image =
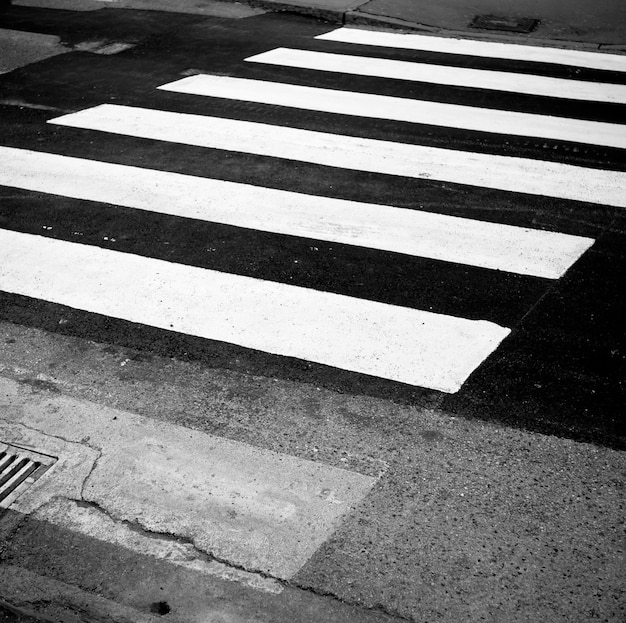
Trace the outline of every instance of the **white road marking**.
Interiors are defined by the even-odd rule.
[[[499,134],[542,138],[621,148],[626,148],[626,125],[493,109],[394,97],[372,94],[212,75],[198,74],[159,87],[159,89],[181,93],[274,105],[345,115],[391,120]]]
[[[448,182],[621,207],[626,207],[626,172],[590,169],[566,164],[421,146],[227,119],[110,105],[104,105],[53,119],[51,123],[218,149],[255,154],[349,169]]]
[[[222,98],[338,114],[400,121],[498,134],[543,138],[613,147],[626,148],[626,125],[508,111],[394,97],[273,82],[199,74],[160,86],[162,90],[201,96]]]
[[[451,393],[456,392],[471,373],[511,331],[490,322],[469,320],[179,264],[84,245],[0,229],[0,290],[180,333],[235,344],[265,352],[297,358],[374,376]]]
[[[558,278],[594,243],[593,239],[425,212],[302,194],[267,188],[39,152],[0,147],[0,184],[41,192],[265,231],[359,246],[458,263],[548,278]]]
[[[244,59],[252,62],[365,76],[380,77],[442,85],[448,85],[552,97],[566,99],[626,104],[626,85],[580,81],[525,74],[467,68],[358,56],[294,49],[278,48]]]
[[[565,65],[613,71],[626,71],[626,56],[606,53],[601,53],[576,50],[481,41],[468,39],[457,39],[423,35],[383,32],[352,28],[340,28],[318,36],[317,39],[365,45],[483,57]]]

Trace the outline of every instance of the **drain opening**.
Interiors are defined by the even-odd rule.
[[[532,18],[519,18],[507,16],[481,15],[476,15],[470,23],[469,27],[473,28],[491,30],[496,30],[521,33],[529,33],[536,29],[540,22],[540,20]]]
[[[52,465],[56,462],[57,458],[13,445],[0,442],[0,508],[6,509],[30,486],[49,470]]]

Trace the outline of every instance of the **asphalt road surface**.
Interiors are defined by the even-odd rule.
[[[263,16],[236,21],[175,16],[182,26],[164,33],[164,19],[124,21],[121,12],[74,13],[13,10],[5,19],[6,27],[54,34],[63,38],[141,40],[138,45],[116,54],[75,53],[57,56],[6,75],[2,82],[2,160],[16,163],[2,172],[2,223],[5,253],[29,240],[35,254],[66,253],[66,265],[81,265],[73,252],[103,263],[120,260],[109,276],[109,291],[77,293],[81,301],[54,294],[58,287],[45,275],[50,291],[42,292],[38,284],[2,285],[4,320],[49,328],[60,314],[72,314],[63,332],[174,356],[184,351],[190,357],[251,372],[436,407],[456,414],[499,420],[515,426],[623,447],[623,420],[615,407],[623,402],[623,227],[624,185],[623,72],[516,60],[374,46],[314,38],[332,30],[326,25]],[[182,319],[180,310],[172,309],[173,323],[142,294],[133,306],[124,292],[137,284],[127,278],[131,253],[149,273],[165,265],[181,274],[146,286],[157,298],[189,274],[214,275],[235,291],[248,291],[251,298],[232,303],[230,291],[214,302],[215,317]],[[359,56],[400,64],[380,67],[381,78],[359,75]],[[292,60],[293,68],[278,56],[249,58],[278,48],[320,52]],[[393,79],[408,59],[430,73],[430,78]],[[218,198],[231,198],[233,206],[210,213],[203,204]],[[108,194],[94,182],[118,179],[117,194]],[[337,62],[351,58],[354,73],[343,73]],[[50,265],[50,272],[78,279],[70,270]],[[333,70],[311,69],[319,57]],[[15,259],[29,274],[29,262],[21,253]],[[307,202],[294,217],[289,215],[298,200]],[[487,69],[485,88],[472,88]],[[535,96],[533,81],[556,78],[540,85]],[[569,80],[572,95],[559,99]],[[579,81],[590,91],[581,101]],[[158,189],[154,198],[139,185]],[[179,299],[181,307],[203,304]],[[16,272],[3,256],[5,272]],[[187,206],[172,205],[172,194]],[[371,227],[356,232],[364,219]],[[408,108],[418,99],[424,109]]]
[[[501,433],[522,447],[527,439],[539,440],[533,452],[557,442],[555,474],[567,481],[566,457],[580,441],[598,453],[624,449],[626,208],[626,57],[540,49],[519,54],[519,46],[481,44],[481,49],[423,37],[348,31],[315,20],[267,14],[235,19],[110,10],[84,13],[14,7],[1,9],[2,28],[54,37],[48,57],[0,75],[0,318],[3,322],[3,371],[37,391],[69,386],[76,395],[287,454],[352,469],[373,479],[393,465],[397,479],[383,482],[381,498],[352,519],[359,529],[361,553],[376,550],[369,563],[356,553],[354,528],[334,536],[305,567],[268,575],[297,578],[296,584],[372,608],[379,616],[437,620],[436,602],[449,594],[445,580],[435,597],[404,600],[402,582],[385,583],[385,563],[422,588],[440,584],[440,575],[413,568],[409,522],[422,478],[408,466],[419,445],[433,463],[437,444],[466,435],[475,457],[482,457],[481,443],[497,445]],[[163,415],[137,387],[115,388],[127,381],[152,384],[153,395],[186,384],[187,402]],[[237,416],[203,412],[188,404],[206,398],[208,376],[224,405],[237,404]],[[447,574],[461,593],[469,555],[459,552]],[[386,509],[399,523],[392,531],[381,516],[401,481],[402,508]],[[20,366],[41,374],[33,380],[19,377]],[[305,416],[289,411],[296,399]],[[530,604],[514,606],[529,618]],[[434,493],[429,504],[447,504]]]

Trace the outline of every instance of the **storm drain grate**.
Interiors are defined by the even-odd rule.
[[[539,25],[540,20],[532,18],[520,18],[505,16],[483,15],[476,15],[469,25],[472,28],[491,30],[496,30],[521,33],[530,33]]]
[[[27,449],[0,442],[0,508],[7,508],[31,485],[38,479],[56,462],[57,458]]]

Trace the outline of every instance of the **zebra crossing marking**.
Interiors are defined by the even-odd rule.
[[[32,151],[0,147],[0,184],[23,189],[92,201],[282,234],[353,245],[533,276],[557,279],[594,243],[593,239],[553,232],[518,227],[426,212],[303,194],[187,175]]]
[[[492,322],[456,317],[176,263],[54,239],[0,230],[0,289],[128,321],[450,393],[457,392],[468,377],[511,331]],[[0,148],[6,166],[0,170],[0,183],[24,189],[289,235],[344,243],[556,280],[595,242],[588,238],[305,194],[150,169],[10,148]],[[51,124],[356,170],[469,185],[626,208],[625,173],[522,158],[443,149],[237,120],[107,104],[49,120]],[[626,148],[626,133],[623,125],[270,82],[202,74],[162,85],[164,91],[357,116],[365,109],[368,117],[518,136],[529,136]],[[279,49],[247,59],[254,62],[298,63],[280,54],[314,54],[313,69],[343,70],[335,55]],[[509,78],[507,72],[478,72],[446,67],[448,80],[474,87],[478,84],[471,76]],[[547,96],[563,82],[532,75],[523,79]],[[406,63],[373,59],[371,73],[383,66],[405,69]],[[339,54],[339,60],[356,72],[355,57]],[[443,83],[434,76],[441,68],[428,68],[431,82]],[[591,86],[589,91],[578,91],[579,100],[591,95]],[[608,85],[619,102],[621,90]]]
[[[446,38],[429,35],[423,35],[386,32],[342,27],[314,38],[323,40],[382,47],[492,58],[564,65],[611,71],[626,72],[626,56],[622,55],[549,47],[544,47],[464,39]]]
[[[626,126],[612,123],[543,115],[395,97],[282,83],[204,74],[197,74],[157,87],[162,90],[193,95],[259,103],[344,115],[382,119],[499,134],[568,141],[607,147],[626,148]]]
[[[322,71],[374,77],[379,77],[441,85],[457,86],[576,100],[616,103],[622,104],[626,103],[626,85],[573,80],[535,75],[449,66],[379,58],[330,53],[297,49],[277,48],[244,59],[250,62]]]
[[[0,230],[0,288],[4,291],[175,332],[234,344],[269,353],[297,358],[338,368],[450,393],[457,391],[468,376],[498,345],[509,333],[509,329],[484,320],[470,320],[237,275],[173,263],[111,250],[6,230]]]
[[[230,119],[105,104],[50,120],[53,124],[108,132],[118,134],[305,162],[334,167],[446,182],[621,207],[626,207],[626,172],[591,169],[573,165],[513,157],[452,150],[342,135]]]

